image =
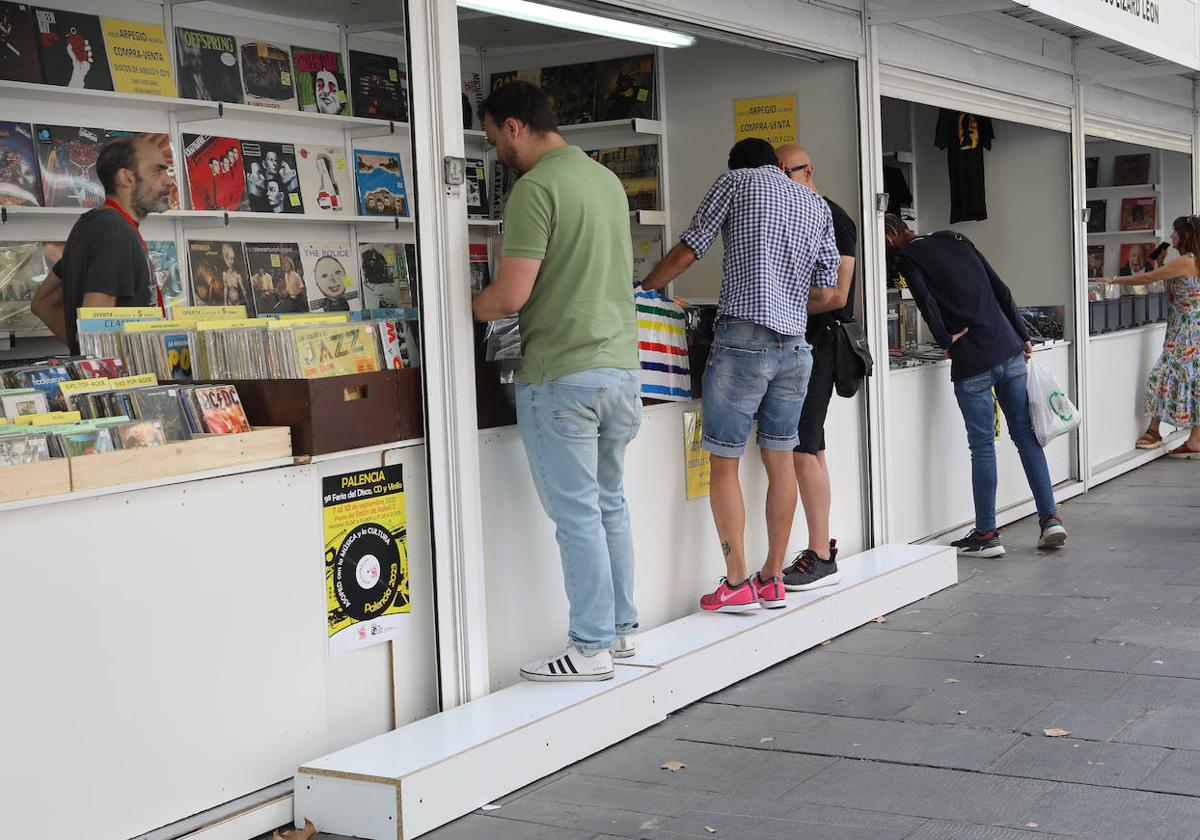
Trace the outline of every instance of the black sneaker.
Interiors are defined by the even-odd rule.
[[[1037,548],[1057,548],[1062,546],[1067,539],[1068,534],[1059,516],[1055,513],[1040,518],[1039,522],[1041,531]]]
[[[956,548],[959,556],[987,558],[996,558],[1005,556],[1005,550],[999,539],[999,531],[993,531],[991,537],[981,537],[976,530],[972,529],[966,536],[959,540],[953,541],[950,545]]]
[[[823,559],[809,548],[800,553],[791,565],[784,569],[784,586],[787,591],[805,591],[836,584],[842,579],[836,564],[836,540],[830,540],[830,559]]]

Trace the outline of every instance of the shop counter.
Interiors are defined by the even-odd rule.
[[[0,504],[0,563],[11,631],[0,644],[7,690],[0,698],[0,781],[9,799],[25,806],[8,812],[13,837],[67,837],[78,832],[81,818],[90,837],[133,837],[290,779],[300,762],[437,712],[432,581],[425,446],[417,442],[323,457],[312,464],[279,459]],[[384,465],[403,463],[412,612],[399,639],[335,657],[328,651],[321,477]]]
[[[890,414],[885,418],[889,442],[890,463],[888,473],[892,515],[891,542],[916,542],[961,526],[968,529],[974,520],[970,457],[964,424],[954,395],[948,360],[889,371]],[[997,443],[998,511],[1032,498],[1016,451],[1002,418]],[[1035,358],[1064,383],[1071,383],[1071,342],[1057,341],[1035,347]],[[1054,485],[1071,478],[1075,434],[1058,437],[1045,449]]]
[[[1093,386],[1089,388],[1087,410],[1093,420],[1089,425],[1088,453],[1089,467],[1094,475],[1104,465],[1116,459],[1134,454],[1136,440],[1146,428],[1147,418],[1143,414],[1146,376],[1161,354],[1166,329],[1165,324],[1153,324],[1126,330],[1090,337],[1088,352],[1088,370]],[[1164,433],[1170,429],[1164,423]]]

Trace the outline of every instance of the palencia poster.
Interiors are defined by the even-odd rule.
[[[341,654],[392,639],[398,634],[411,608],[407,551],[406,514],[402,464],[374,468],[322,478],[324,538],[328,631],[331,654]]]
[[[702,438],[702,415],[699,410],[684,412],[683,416],[686,480],[686,496],[689,500],[708,496],[710,489],[710,473],[711,465],[709,453],[701,448]]]

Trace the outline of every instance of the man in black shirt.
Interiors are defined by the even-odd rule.
[[[808,546],[784,572],[784,587],[790,591],[803,591],[835,584],[841,580],[836,565],[836,541],[829,536],[829,517],[831,502],[831,486],[825,455],[824,425],[834,386],[834,355],[833,330],[837,321],[854,320],[854,273],[857,233],[856,225],[844,209],[826,197],[832,216],[837,249],[841,257],[834,293],[828,301],[810,301],[806,339],[812,347],[813,366],[798,428],[799,444],[794,448],[793,461],[808,531]],[[816,192],[812,159],[806,150],[794,143],[775,150],[781,167],[788,177]]]
[[[76,312],[81,307],[152,306],[160,303],[145,245],[137,226],[148,213],[167,210],[174,184],[165,155],[155,144],[145,139],[119,138],[106,145],[98,156],[96,170],[107,195],[104,205],[88,211],[75,223],[65,245],[61,260],[53,267],[31,301],[31,310],[76,355],[78,351]]]
[[[1028,334],[1010,291],[984,257],[964,235],[948,230],[919,237],[897,216],[885,217],[887,248],[897,250],[896,265],[935,339],[951,359],[951,378],[956,398],[964,418],[971,455],[976,527],[954,545],[962,556],[999,557],[1005,554],[994,523],[997,479],[994,437],[993,389],[1004,414],[1038,510],[1041,533],[1038,548],[1059,548],[1068,536],[1058,515],[1045,455],[1034,434],[1028,405],[1026,362],[1033,356]]]

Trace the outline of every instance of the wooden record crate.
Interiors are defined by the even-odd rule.
[[[178,476],[291,457],[290,431],[284,427],[263,428],[244,433],[209,435],[159,446],[119,450],[60,460],[69,465],[71,490],[80,491]]]
[[[310,379],[280,379],[224,380],[235,387],[252,426],[285,426],[290,429],[294,454],[311,456],[424,437],[422,381],[419,369],[394,369],[383,371]]]
[[[70,470],[66,459],[59,458],[34,463],[0,466],[0,502],[23,501],[27,499],[66,493],[71,490]]]

